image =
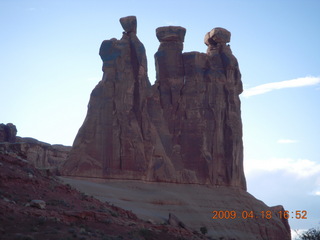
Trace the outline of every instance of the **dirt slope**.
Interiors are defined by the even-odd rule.
[[[25,161],[8,155],[0,153],[0,239],[4,240],[9,239],[24,239],[22,240],[44,239],[48,240],[53,239],[89,239],[94,240],[98,239],[109,240],[124,239],[146,240],[169,239],[208,239],[203,235],[198,233],[194,233],[184,228],[167,225],[157,225],[138,219],[136,215],[131,212],[122,209],[88,196],[74,189],[69,185],[64,185],[54,176],[52,176],[48,173],[39,171]],[[45,204],[44,210],[39,206],[32,207],[32,200],[43,200]]]

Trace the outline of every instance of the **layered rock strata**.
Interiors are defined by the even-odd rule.
[[[35,167],[39,169],[44,169],[51,170],[55,172],[64,164],[68,157],[71,147],[58,144],[53,145],[30,138],[18,138],[16,143],[12,143],[6,142],[0,143],[0,152],[5,153],[10,155],[27,161]]]
[[[216,28],[205,35],[205,43],[208,47],[207,53],[191,52],[183,53],[183,45],[186,29],[172,26],[158,28],[155,33],[161,44],[155,56],[157,76],[155,84],[151,86],[147,74],[147,61],[144,47],[137,37],[136,17],[132,16],[119,19],[124,31],[121,40],[113,39],[103,41],[99,53],[103,62],[103,77],[91,94],[86,118],[75,139],[69,159],[63,167],[63,175],[106,178],[134,179],[181,183],[194,183],[231,186],[247,189],[243,169],[243,150],[239,95],[242,91],[241,76],[237,61],[227,44],[230,40],[230,32],[222,28]]]
[[[37,168],[40,169],[54,170],[55,171],[67,160],[71,147],[58,144],[53,145],[43,142],[37,140],[32,138],[24,138],[16,136],[17,132],[16,126],[10,123],[6,124],[0,124],[0,153],[5,154],[27,161]]]

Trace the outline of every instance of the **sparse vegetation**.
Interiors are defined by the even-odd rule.
[[[118,213],[110,210],[109,211],[111,215],[111,216],[116,217],[120,216],[119,215]]]
[[[299,236],[298,240],[320,240],[320,229],[316,229],[312,228],[308,230],[300,235],[301,234],[298,234]]]
[[[170,201],[158,200],[155,200],[148,202],[155,205],[175,205],[179,206],[184,205],[184,203],[180,201],[174,200]]]
[[[81,193],[81,200],[86,200],[90,197],[88,195],[82,192]]]
[[[152,232],[150,230],[146,229],[142,228],[144,229],[140,229],[139,231],[139,235],[143,237],[147,240],[152,239]]]
[[[200,232],[205,235],[208,231],[206,227],[204,226],[200,228]]]
[[[68,207],[69,209],[70,205],[70,204],[64,200],[62,199],[57,200],[59,199],[52,199],[48,201],[47,200],[47,205],[56,206],[61,206]]]
[[[48,218],[42,216],[38,217],[37,225],[38,224],[40,226],[45,224],[47,220],[47,219]]]

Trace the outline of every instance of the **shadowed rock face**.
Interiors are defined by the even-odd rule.
[[[194,183],[229,186],[247,189],[243,169],[242,125],[241,120],[239,95],[242,91],[242,82],[237,60],[226,43],[230,41],[230,32],[222,28],[215,28],[205,35],[205,43],[208,47],[207,53],[191,52],[183,53],[183,43],[186,29],[172,26],[157,28],[156,33],[160,45],[155,57],[157,76],[155,84],[151,87],[147,74],[147,63],[145,49],[136,34],[136,18],[131,16],[119,19],[125,31],[120,40],[114,39],[102,41],[99,53],[103,62],[103,78],[91,93],[87,116],[75,139],[70,156],[62,169],[64,175],[107,178],[131,179],[183,183]]]
[[[32,138],[23,138],[16,136],[17,130],[16,126],[11,123],[6,124],[0,124],[0,154],[6,154],[24,161],[28,161],[30,163],[35,167],[39,169],[45,169],[54,172],[65,162],[68,157],[71,147],[69,146],[58,145],[58,144],[53,145],[43,142],[37,140]]]
[[[7,142],[14,143],[16,139],[16,137],[17,131],[16,126],[11,123],[7,123],[9,124],[0,124],[0,142]]]

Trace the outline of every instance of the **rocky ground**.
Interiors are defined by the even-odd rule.
[[[169,240],[182,239],[207,239],[205,235],[177,226],[173,226],[166,223],[158,225],[138,219],[136,215],[131,212],[112,205],[108,203],[104,203],[92,197],[73,189],[70,185],[64,185],[54,176],[47,172],[35,169],[32,165],[21,159],[4,153],[0,153],[0,239],[19,239],[23,240],[42,239],[93,239],[113,240],[120,239],[150,240],[165,239]]]

